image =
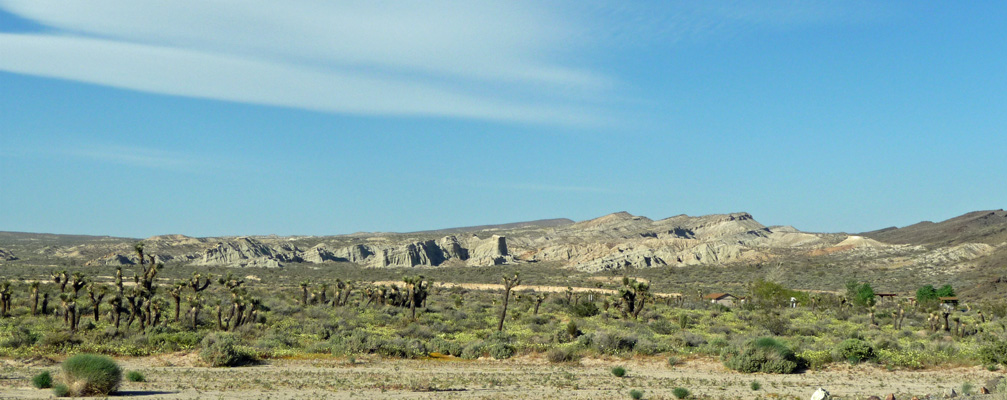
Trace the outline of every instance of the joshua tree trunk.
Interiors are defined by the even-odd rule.
[[[307,306],[308,302],[308,287],[309,283],[305,281],[305,282],[300,283],[300,286],[302,290],[302,296],[301,300],[302,306]]]
[[[534,311],[534,315],[538,315],[539,309],[541,305],[544,301],[546,299],[546,295],[542,294],[540,294],[536,296],[535,300]]]
[[[503,304],[498,325],[498,331],[502,331],[507,310],[509,299],[510,294],[512,289],[520,284],[521,280],[516,272],[512,278],[503,277],[504,287],[505,290]]]

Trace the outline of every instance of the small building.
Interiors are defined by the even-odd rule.
[[[898,295],[894,293],[876,293],[875,296],[879,298],[880,301],[890,300],[894,300]]]
[[[734,307],[739,300],[739,298],[735,296],[728,293],[711,293],[704,296],[703,297],[704,300],[709,300],[711,303],[723,305],[729,307]]]

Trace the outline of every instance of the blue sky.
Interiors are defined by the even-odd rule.
[[[767,1],[637,2],[604,1],[398,2],[262,1],[0,0],[0,230],[142,237],[170,233],[193,235],[336,234],[363,231],[405,231],[561,217],[582,220],[621,210],[653,218],[747,211],[762,223],[792,225],[807,231],[861,231],[947,218],[969,211],[1004,207],[1007,139],[1007,6],[993,2],[975,4],[906,2]]]

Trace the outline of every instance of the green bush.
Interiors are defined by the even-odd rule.
[[[593,302],[584,301],[586,302],[580,302],[570,307],[571,314],[578,317],[585,318],[594,316],[600,313],[598,306]]]
[[[611,331],[599,331],[591,335],[589,342],[592,348],[599,353],[604,354],[619,354],[617,353],[632,351],[635,347],[638,341],[636,337],[631,335],[625,336],[619,333]]]
[[[547,352],[547,358],[550,362],[554,363],[571,362],[578,361],[580,357],[575,347],[569,346],[563,346],[561,347],[555,347]]]
[[[53,386],[53,392],[56,397],[66,397],[70,395],[70,392],[68,386],[64,384],[60,383]]]
[[[127,373],[127,380],[131,382],[145,382],[146,380],[144,375],[138,371],[131,371]]]
[[[847,360],[851,363],[858,363],[862,361],[867,361],[875,359],[876,356],[873,347],[868,343],[859,339],[847,339],[840,343],[835,349],[833,359]]]
[[[67,347],[81,344],[83,342],[78,338],[68,332],[60,330],[47,333],[40,339],[38,344],[44,347],[56,348],[57,347]]]
[[[761,388],[761,383],[757,381],[752,381],[750,384],[750,386],[751,390],[756,391],[760,390]]]
[[[624,377],[626,373],[626,369],[624,367],[620,366],[616,366],[611,369],[611,373],[615,376],[620,378]]]
[[[11,331],[11,337],[3,341],[0,346],[7,348],[12,348],[25,347],[33,345],[39,340],[39,335],[33,332],[27,327],[22,325],[15,328]]]
[[[681,387],[677,387],[672,390],[672,394],[677,398],[679,399],[683,399],[689,397],[691,393],[688,389]]]
[[[742,372],[751,373],[757,372],[786,374],[793,373],[805,364],[803,360],[796,356],[794,352],[784,344],[771,337],[763,337],[747,343],[742,349],[733,349],[725,354],[724,365],[729,368]]]
[[[202,349],[199,354],[200,358],[212,367],[237,366],[249,363],[254,361],[254,356],[238,347],[236,338],[230,334],[218,333],[215,333],[205,336],[201,343]]]
[[[475,341],[471,342],[464,347],[461,353],[461,357],[465,359],[476,359],[482,356],[485,352],[487,346],[485,342],[481,341]]]
[[[115,391],[118,387],[122,378],[122,372],[118,365],[110,357],[90,354],[78,354],[67,359],[62,365],[62,369],[65,382],[70,394],[74,396],[107,395]]]
[[[978,356],[984,365],[991,366],[996,366],[1002,364],[1007,365],[1007,341],[1001,341],[997,340],[984,345],[979,348]]]
[[[41,389],[52,388],[52,377],[49,371],[44,371],[34,376],[33,376],[31,381],[33,386],[36,388]]]
[[[644,392],[640,390],[634,389],[629,392],[630,397],[635,400],[638,400],[643,398],[643,396]]]
[[[503,343],[498,343],[489,346],[489,352],[492,357],[497,360],[506,359],[513,357],[516,353],[516,349],[512,345]]]

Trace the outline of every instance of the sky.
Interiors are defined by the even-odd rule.
[[[326,235],[359,232],[400,232],[554,218],[584,220],[623,210],[656,219],[682,214],[701,215],[746,211],[764,225],[791,225],[810,232],[856,232],[946,219],[969,211],[1003,208],[1007,193],[1003,172],[1007,170],[1007,4],[997,2],[725,1],[416,1],[215,0],[133,1],[0,0],[0,230],[137,237],[177,233],[193,236],[250,235]]]

